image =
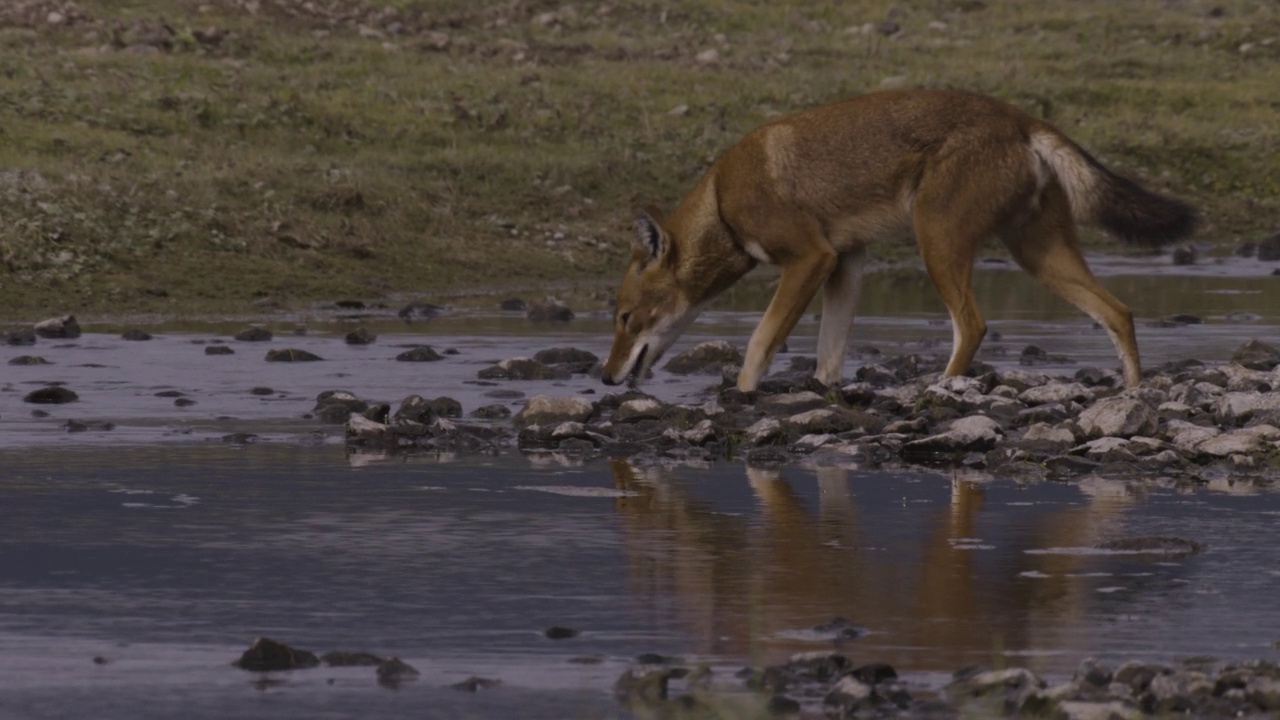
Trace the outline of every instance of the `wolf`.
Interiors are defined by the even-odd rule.
[[[915,240],[927,271],[950,316],[954,338],[945,376],[966,373],[987,330],[970,283],[976,251],[984,239],[997,236],[1025,272],[1104,326],[1120,358],[1126,386],[1138,386],[1142,375],[1131,310],[1098,283],[1077,246],[1076,223],[1093,224],[1129,243],[1151,247],[1185,238],[1195,230],[1198,214],[1189,204],[1154,193],[1110,170],[1053,126],[995,98],[963,91],[916,89],[875,92],[773,119],[749,133],[720,156],[668,217],[648,208],[638,214],[632,256],[617,294],[612,348],[601,375],[607,385],[638,381],[710,302],[761,262],[781,266],[777,289],[749,341],[736,385],[743,391],[754,391],[774,356],[820,289],[823,297],[815,377],[827,386],[839,384],[870,243]]]

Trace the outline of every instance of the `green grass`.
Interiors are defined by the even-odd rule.
[[[650,202],[670,209],[720,151],[768,116],[888,85],[965,88],[997,95],[1057,124],[1111,166],[1197,204],[1206,218],[1200,239],[1226,246],[1263,235],[1280,220],[1280,7],[1273,3],[1115,0],[969,2],[899,1],[901,34],[891,39],[860,28],[885,18],[885,4],[859,1],[783,3],[725,0],[679,3],[316,2],[309,12],[300,0],[81,0],[85,17],[51,26],[46,0],[23,0],[0,9],[0,290],[10,320],[53,312],[240,312],[261,295],[291,301],[412,294],[439,297],[472,289],[613,281],[625,259],[633,208]],[[884,248],[892,260],[909,250]],[[697,59],[714,48],[714,62]]]

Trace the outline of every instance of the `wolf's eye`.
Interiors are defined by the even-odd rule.
[[[618,320],[621,325],[625,326],[628,324],[631,317],[631,312],[623,312],[618,316]]]

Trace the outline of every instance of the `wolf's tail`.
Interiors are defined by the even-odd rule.
[[[1149,247],[1156,247],[1188,237],[1195,230],[1199,215],[1189,204],[1151,192],[1130,179],[1110,171],[1086,151],[1065,137],[1054,132],[1042,131],[1032,135],[1031,150],[1051,171],[1065,189],[1075,218],[1078,222],[1096,224],[1128,243]]]

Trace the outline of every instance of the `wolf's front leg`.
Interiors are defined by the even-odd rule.
[[[754,391],[767,370],[773,358],[837,263],[835,253],[828,249],[808,253],[783,267],[778,288],[748,344],[743,366],[738,378],[738,388],[745,392]]]

